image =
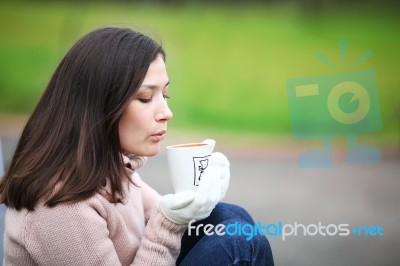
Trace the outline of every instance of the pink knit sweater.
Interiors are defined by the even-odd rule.
[[[173,223],[166,219],[158,208],[159,194],[142,181],[137,173],[130,172],[137,187],[128,182],[124,182],[125,197],[120,196],[117,203],[111,202],[108,185],[92,197],[84,201],[72,204],[62,204],[52,208],[48,208],[40,204],[33,211],[8,209],[6,214],[4,244],[5,257],[3,265],[55,265],[86,265],[106,266],[115,265],[174,265],[180,250],[180,241],[186,226]]]

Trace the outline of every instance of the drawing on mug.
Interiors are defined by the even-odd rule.
[[[207,168],[208,164],[208,159],[203,159],[205,160],[200,160],[200,166],[199,164],[198,169],[200,172],[199,180],[201,180],[201,177],[205,169]]]
[[[205,170],[208,166],[208,162],[209,162],[208,158],[206,158],[210,156],[206,156],[204,157],[193,157],[194,167],[194,185],[197,186],[198,186],[202,176]]]

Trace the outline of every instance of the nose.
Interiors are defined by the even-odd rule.
[[[167,101],[165,99],[161,105],[159,112],[156,115],[156,120],[159,122],[165,122],[173,118],[173,114],[168,105]]]

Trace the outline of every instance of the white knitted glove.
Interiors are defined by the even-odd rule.
[[[220,174],[221,182],[221,196],[220,201],[224,198],[228,188],[230,179],[230,164],[226,156],[221,153],[217,152],[213,153],[210,158],[210,165],[217,165],[221,167],[221,176]],[[203,141],[202,142],[202,143],[206,143],[211,145],[213,150],[215,144],[215,140],[211,139],[207,139]]]
[[[229,179],[230,175],[229,168],[229,162],[223,154],[219,153],[212,153],[209,165],[202,178],[196,191],[189,190],[174,194],[169,194],[162,197],[160,201],[160,209],[166,218],[175,223],[180,224],[187,224],[192,220],[198,221],[208,217],[218,202],[224,197],[229,184]]]
[[[221,168],[221,172],[220,177],[221,186],[220,201],[224,198],[226,193],[229,186],[230,176],[230,164],[226,156],[219,152],[216,152],[211,154],[210,163],[211,165],[218,166]]]

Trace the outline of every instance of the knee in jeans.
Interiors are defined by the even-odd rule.
[[[254,230],[253,224],[249,224],[242,220],[229,219],[224,222],[226,233],[221,241],[226,241],[228,242],[233,241],[240,245],[247,246],[251,246],[263,248],[270,249],[270,245],[268,239],[264,234],[260,234],[259,232]]]
[[[240,206],[236,205],[233,205],[236,209],[239,214],[245,218],[246,219],[242,219],[247,221],[249,222],[253,222],[253,220],[251,216],[245,209]]]
[[[219,244],[221,248],[231,256],[232,260],[236,262],[251,262],[251,265],[273,265],[272,253],[270,245],[268,240],[265,235],[246,233],[240,232],[242,233],[237,232],[234,234],[232,230],[229,234],[226,234],[219,239]],[[231,224],[244,225],[243,223],[237,223],[237,221],[229,221],[233,223]],[[214,246],[215,250],[218,249]],[[227,222],[226,225],[230,225]]]
[[[237,205],[226,203],[218,203],[215,209],[217,212],[224,213],[226,217],[224,218],[227,219],[233,219],[240,220],[244,221],[248,223],[254,223],[253,219],[252,218],[248,212],[243,208]]]
[[[256,235],[258,236],[254,236],[251,241],[252,241],[253,245],[264,249],[266,250],[270,250],[270,245],[268,240],[266,236],[262,235]]]

